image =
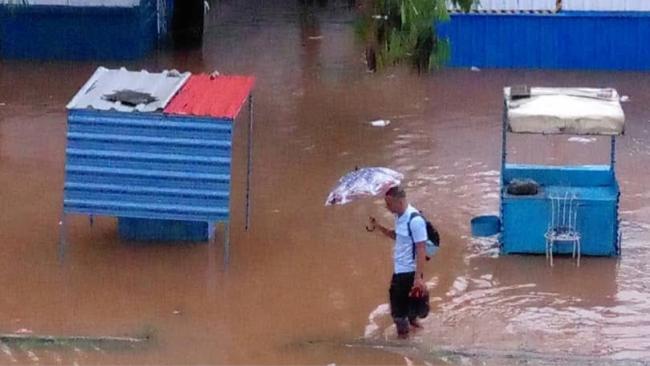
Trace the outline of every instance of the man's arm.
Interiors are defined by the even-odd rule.
[[[370,217],[370,222],[373,228],[373,229],[378,228],[382,233],[383,234],[389,238],[394,240],[396,237],[395,231],[387,228],[378,223],[374,217]]]

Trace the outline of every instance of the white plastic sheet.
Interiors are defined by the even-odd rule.
[[[374,120],[370,122],[370,125],[374,127],[384,127],[388,126],[391,122],[390,120]]]
[[[386,192],[389,188],[399,185],[403,178],[402,174],[390,169],[381,167],[369,167],[354,170],[342,177],[330,193],[326,201],[325,205],[345,204],[360,198],[375,196]]]

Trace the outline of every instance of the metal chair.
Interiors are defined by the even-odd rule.
[[[564,196],[550,196],[551,204],[551,216],[548,229],[544,236],[546,240],[546,257],[550,262],[550,266],[553,267],[553,252],[554,246],[561,244],[573,244],[572,256],[576,261],[577,266],[580,266],[581,248],[581,236],[577,228],[578,201],[576,195],[566,192]]]

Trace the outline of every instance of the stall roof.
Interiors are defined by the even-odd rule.
[[[238,115],[241,108],[248,98],[255,83],[255,78],[247,76],[213,76],[205,74],[192,75],[175,97],[170,102],[164,110],[164,113],[182,115],[187,115],[204,117],[223,118],[234,119]]]
[[[619,95],[615,89],[580,88],[531,88],[522,95],[516,95],[512,98],[511,88],[507,87],[504,91],[506,103],[508,128],[510,132],[517,133],[595,135],[623,135],[625,116],[619,100]]]
[[[124,112],[151,112],[162,111],[169,101],[190,77],[190,73],[181,73],[175,70],[152,73],[145,71],[129,71],[124,68],[118,69],[108,69],[100,66],[67,106],[68,109],[114,110]]]

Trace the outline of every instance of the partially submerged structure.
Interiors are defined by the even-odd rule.
[[[504,89],[504,102],[501,170],[500,217],[480,217],[473,220],[474,234],[500,234],[501,251],[505,254],[546,254],[552,258],[553,253],[571,253],[575,255],[614,256],[620,253],[621,240],[618,213],[620,192],[615,170],[616,156],[616,137],[624,133],[624,114],[615,89],[562,88],[538,88],[517,87]],[[611,151],[609,165],[567,165],[563,166],[519,164],[508,163],[508,134],[535,134],[594,135],[609,136]]]
[[[162,240],[203,241],[213,237],[216,222],[226,223],[226,247],[228,240],[228,225],[230,218],[230,204],[233,131],[235,120],[244,104],[249,102],[248,147],[248,170],[246,210],[246,225],[248,225],[252,135],[252,89],[255,78],[244,76],[216,76],[165,71],[160,73],[151,73],[144,71],[111,70],[100,67],[67,106],[68,120],[63,217],[62,244],[65,244],[65,217],[69,214],[99,215],[118,217],[121,238],[131,240]]]

